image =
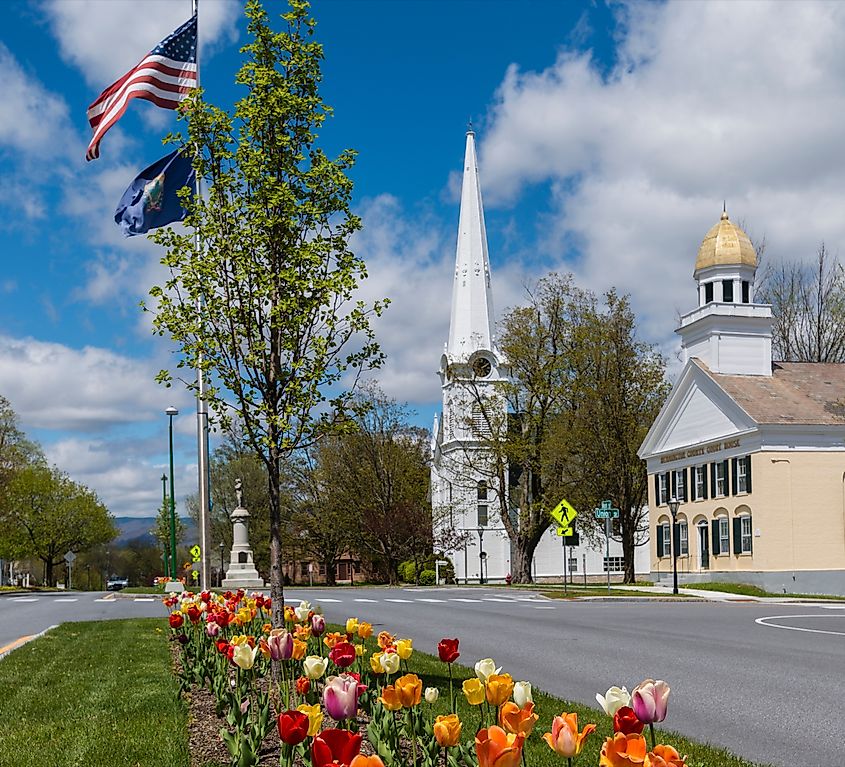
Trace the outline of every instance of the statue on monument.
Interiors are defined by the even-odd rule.
[[[242,479],[238,478],[235,483],[237,506],[233,511],[230,518],[233,526],[233,542],[228,570],[222,584],[223,588],[264,588],[265,584],[258,574],[253,561],[253,554],[249,544],[248,531],[248,524],[249,512],[243,506]]]

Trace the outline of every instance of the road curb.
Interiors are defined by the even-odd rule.
[[[0,660],[2,660],[15,650],[42,636],[51,630],[57,628],[59,624],[54,624],[36,634],[23,637],[11,643],[0,649]]]

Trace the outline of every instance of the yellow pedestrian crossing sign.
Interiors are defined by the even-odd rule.
[[[195,545],[190,549],[190,553],[192,557],[192,561],[196,563],[200,561],[201,553],[201,549],[199,545]]]
[[[578,513],[571,504],[566,499],[562,499],[554,509],[550,513],[551,517],[558,523],[559,528],[563,528],[564,530],[568,530]],[[567,535],[572,533],[562,533]]]

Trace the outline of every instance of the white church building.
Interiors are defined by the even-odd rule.
[[[457,582],[502,582],[511,571],[511,543],[497,512],[499,489],[491,484],[489,442],[484,443],[484,432],[490,424],[507,419],[505,399],[496,395],[498,385],[509,378],[508,362],[496,345],[491,274],[473,131],[467,132],[449,334],[440,362],[439,374],[442,388],[442,416],[435,417],[432,435],[431,499],[436,534],[446,527],[455,533],[456,547],[446,553],[454,564]],[[532,565],[535,580],[562,580],[565,568],[571,580],[577,583],[587,577],[621,576],[623,566],[621,542],[611,538],[607,557],[604,542],[591,547],[583,535],[578,546],[567,546],[565,558],[563,543],[553,523],[537,545]],[[649,545],[636,547],[635,573],[649,573]],[[482,413],[480,402],[485,402],[486,413]],[[580,514],[593,512],[579,509]]]

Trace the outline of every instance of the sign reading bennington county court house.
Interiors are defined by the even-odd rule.
[[[661,463],[666,463],[674,461],[718,452],[723,450],[740,447],[740,439],[736,439],[728,440],[721,442],[712,443],[708,445],[688,449],[685,451],[681,451],[666,455],[661,457]]]

